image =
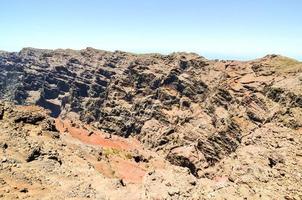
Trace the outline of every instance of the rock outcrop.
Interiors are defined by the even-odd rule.
[[[10,117],[15,123],[28,124],[46,127],[51,136],[58,139],[65,132],[83,142],[92,145],[107,145],[94,134],[99,131],[108,138],[119,137],[126,141],[136,139],[148,149],[138,152],[134,149],[123,152],[114,148],[106,151],[103,163],[96,166],[109,176],[111,168],[119,168],[115,160],[107,157],[113,154],[123,158],[132,157],[135,162],[140,164],[136,166],[138,177],[129,178],[138,185],[137,180],[151,181],[146,190],[156,189],[157,185],[152,183],[152,179],[165,179],[158,182],[171,181],[176,172],[172,168],[187,170],[189,174],[181,173],[185,182],[180,191],[181,184],[167,183],[167,187],[174,188],[171,193],[163,188],[167,193],[161,195],[148,193],[144,198],[175,199],[192,199],[189,194],[196,195],[195,199],[240,198],[279,198],[298,199],[302,196],[300,182],[302,167],[301,153],[302,107],[302,63],[282,56],[270,55],[260,59],[246,62],[217,60],[208,60],[196,54],[190,53],[176,53],[168,55],[150,54],[138,55],[119,51],[109,52],[88,48],[80,51],[68,50],[43,50],[28,48],[16,53],[0,52],[0,99],[22,105],[36,105],[46,109],[51,117],[63,120],[54,126],[49,118],[42,113],[23,117]],[[155,169],[154,173],[147,173],[146,166],[151,162],[147,155],[162,157],[161,162],[168,166],[172,174]],[[46,157],[41,148],[34,148],[27,158],[29,162]],[[87,124],[92,130],[81,129],[82,124]],[[5,111],[0,108],[0,120],[5,116]],[[55,134],[57,127],[62,134]],[[112,167],[108,167],[105,163],[111,163]],[[264,190],[267,184],[271,186]]]

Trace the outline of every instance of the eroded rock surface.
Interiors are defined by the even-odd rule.
[[[28,48],[16,53],[0,52],[0,95],[1,99],[23,105],[36,105],[44,107],[52,117],[58,118],[54,126],[51,119],[41,113],[24,117],[20,115],[11,118],[15,124],[28,124],[46,127],[51,137],[61,141],[60,136],[66,134],[86,145],[108,148],[108,141],[98,135],[105,135],[110,142],[109,149],[105,150],[105,154],[100,154],[99,149],[96,156],[100,163],[94,166],[107,178],[113,178],[112,169],[120,173],[117,177],[124,177],[122,184],[123,190],[133,191],[127,183],[127,171],[122,169],[133,165],[137,176],[128,177],[132,187],[146,183],[141,189],[158,191],[165,190],[159,193],[150,193],[135,197],[145,199],[237,199],[262,199],[301,199],[301,177],[302,165],[301,161],[302,103],[302,63],[279,55],[270,55],[260,59],[247,62],[208,60],[196,54],[176,53],[169,55],[148,54],[138,55],[118,51],[108,52],[89,48],[80,51],[68,50],[41,50]],[[33,148],[27,158],[30,164],[46,156],[42,148]],[[183,177],[184,183],[171,183],[171,176]],[[127,146],[115,142],[116,137],[131,143]],[[93,199],[98,191],[87,186]],[[162,172],[159,166],[168,166],[172,176],[168,171]],[[0,108],[0,119],[5,118],[5,109]],[[165,183],[166,186],[159,188],[158,182]],[[154,174],[149,171],[149,166],[154,167]],[[187,173],[179,173],[183,168]],[[57,159],[59,163],[65,164],[62,160]],[[137,143],[144,146],[138,148]],[[126,160],[131,157],[131,163]],[[112,158],[107,154],[116,156]]]
[[[82,125],[79,121],[77,123],[59,119],[55,120],[47,116],[47,112],[43,108],[32,106],[15,106],[10,103],[1,103],[0,107],[3,111],[3,117],[0,124],[1,133],[0,138],[0,198],[7,199],[125,199],[144,199],[155,196],[161,198],[171,197],[179,198],[188,197],[195,186],[191,185],[187,180],[193,182],[197,180],[188,170],[172,165],[154,152],[147,150],[134,138],[127,139],[116,136],[111,137],[87,125]],[[158,188],[169,187],[168,182],[175,187],[158,194]],[[184,181],[182,185],[172,182],[174,178]],[[179,191],[171,196],[167,192],[174,190]]]

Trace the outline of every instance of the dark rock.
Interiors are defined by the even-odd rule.
[[[171,164],[183,167],[188,168],[192,174],[192,175],[197,176],[197,169],[195,165],[186,157],[180,155],[170,154],[165,158],[171,163]]]
[[[0,143],[0,147],[5,150],[6,149],[8,148],[8,144],[4,142],[5,143]]]
[[[242,131],[238,125],[232,122],[228,125],[227,130],[214,134],[207,138],[207,140],[198,140],[197,148],[203,153],[209,165],[213,165],[225,156],[235,151],[240,144],[242,135],[241,134]]]
[[[19,190],[21,193],[28,193],[29,192],[27,188],[23,188]]]
[[[121,180],[119,181],[122,186],[125,187],[126,185],[126,184],[123,179],[119,179]]]
[[[41,154],[41,149],[38,147],[36,147],[32,149],[28,155],[26,159],[26,162],[31,162],[37,159]]]
[[[45,116],[41,114],[42,115],[38,114],[34,115],[28,114],[29,115],[25,114],[23,115],[17,116],[14,121],[16,123],[20,123],[20,122],[32,124],[36,124],[42,122],[45,118]]]

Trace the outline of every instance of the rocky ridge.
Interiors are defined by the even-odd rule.
[[[188,170],[189,174],[181,172],[181,179],[173,186],[161,187],[163,191],[159,194],[147,193],[149,199],[194,199],[231,199],[238,198],[257,199],[278,198],[297,199],[301,198],[300,184],[302,167],[301,151],[302,101],[302,64],[296,60],[276,55],[270,55],[260,59],[246,62],[217,60],[208,60],[196,54],[184,53],[176,53],[169,55],[150,54],[140,55],[117,51],[109,52],[89,48],[80,51],[68,50],[43,50],[28,48],[16,53],[0,52],[0,99],[23,105],[37,105],[46,108],[52,117],[62,120],[56,124],[58,130],[89,145],[104,146],[104,142],[96,137],[86,128],[77,127],[71,124],[88,124],[90,128],[109,138],[120,137],[127,141],[136,140],[145,147],[136,147],[152,157],[156,157],[175,174],[176,169]],[[143,180],[149,180],[148,170],[142,170],[142,178],[132,177],[127,179],[135,185],[141,185]],[[134,152],[117,154],[116,146],[109,150],[109,154],[116,154],[124,159]],[[150,158],[139,153],[140,156],[134,155],[135,159],[149,161]],[[16,123],[31,123],[36,120],[27,118]],[[173,195],[165,192],[174,187],[177,192]],[[158,162],[150,164],[151,168],[158,169]],[[172,177],[164,176],[160,182],[165,182]],[[106,166],[102,166],[102,174],[106,176]],[[192,188],[187,190],[177,191],[181,188]],[[85,138],[92,134],[92,139]],[[159,189],[154,185],[154,191]]]

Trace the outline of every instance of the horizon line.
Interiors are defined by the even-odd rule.
[[[89,46],[82,48],[42,48],[27,46],[29,47],[21,47],[19,51],[4,50],[0,49],[0,52],[13,53],[18,53],[25,49],[42,50],[48,51],[65,50],[79,51],[86,50],[90,48],[95,50],[109,52],[113,53],[116,52],[122,52],[139,55],[157,54],[165,56],[174,54],[178,53],[195,54],[199,56],[203,57],[209,60],[218,60],[235,61],[239,61],[246,62],[260,59],[266,57],[266,56],[275,55],[290,58],[288,59],[293,59],[299,62],[302,62],[299,58],[296,58],[278,53],[265,53],[261,56],[256,56],[252,58],[252,56],[235,54],[227,54],[223,53],[213,52],[204,53],[204,54],[213,55],[211,56],[207,56],[200,53],[197,52],[199,51],[177,50],[173,51],[173,50],[158,52],[154,51],[147,51],[149,50],[142,51],[115,49],[102,49]],[[227,58],[228,56],[234,58]],[[218,57],[213,57],[216,55]]]

